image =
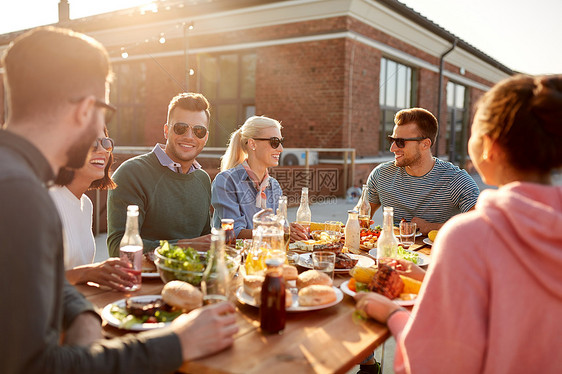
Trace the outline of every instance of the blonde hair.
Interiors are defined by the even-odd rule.
[[[273,127],[277,127],[280,131],[282,128],[280,122],[274,119],[263,116],[253,116],[248,118],[242,126],[231,134],[225,154],[221,158],[221,166],[220,170],[223,171],[230,169],[242,163],[247,158],[248,152],[248,139],[260,137],[262,130]]]

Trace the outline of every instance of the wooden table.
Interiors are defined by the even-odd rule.
[[[259,329],[259,309],[235,302],[239,329],[232,347],[212,356],[184,364],[179,371],[185,373],[346,373],[366,357],[390,336],[388,328],[371,320],[359,322],[353,320],[355,301],[349,296],[344,294],[344,299],[338,304],[329,308],[315,311],[292,313],[287,313],[287,320],[284,332],[280,335],[263,335]],[[104,290],[98,288],[84,285],[77,287],[92,303],[101,308],[126,296],[123,292]],[[143,286],[134,295],[160,294],[163,284],[159,279],[143,279]],[[104,325],[104,333],[109,337],[124,335],[126,331]],[[350,276],[335,275],[334,285],[338,286]],[[422,244],[420,239],[413,248],[414,250]]]

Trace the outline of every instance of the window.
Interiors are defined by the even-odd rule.
[[[134,62],[130,63],[115,64],[113,67],[114,77],[110,92],[110,102],[118,108],[116,115],[108,125],[108,129],[110,136],[114,139],[116,144],[122,146],[136,146],[144,145],[144,128],[146,89],[146,66],[144,62]]]
[[[449,156],[449,161],[463,165],[466,158],[468,137],[467,98],[467,91],[465,86],[449,81],[447,84],[447,129],[446,131],[447,143],[446,151]]]
[[[413,73],[412,68],[394,61],[382,57],[381,62],[379,90],[380,88],[379,102],[381,110],[381,119],[380,150],[387,153],[389,149],[387,137],[392,134],[394,124],[394,117],[397,112],[402,109],[411,107],[414,100],[412,87],[413,85]]]
[[[255,113],[255,87],[256,53],[231,53],[218,55],[199,55],[199,80],[202,92],[210,102],[212,112],[209,139],[208,145],[218,147],[226,147],[229,135],[250,116]]]

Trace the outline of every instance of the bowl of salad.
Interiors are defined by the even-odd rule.
[[[207,262],[207,252],[210,247],[210,243],[191,243],[188,245],[177,245],[171,244],[166,241],[162,241],[160,246],[154,250],[155,260],[154,262],[163,282],[167,283],[173,280],[179,280],[187,282],[197,287],[200,287],[201,281]],[[226,247],[225,252],[225,261],[231,275],[235,275],[240,264],[241,256],[234,248]]]

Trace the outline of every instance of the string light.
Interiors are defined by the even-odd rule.
[[[166,39],[164,35],[164,33],[162,33],[160,34],[159,43],[162,44],[166,43]]]
[[[121,56],[123,59],[127,59],[129,55],[128,54],[124,48],[123,46],[121,49]]]
[[[194,69],[189,69],[189,75],[192,76],[195,74]]]

